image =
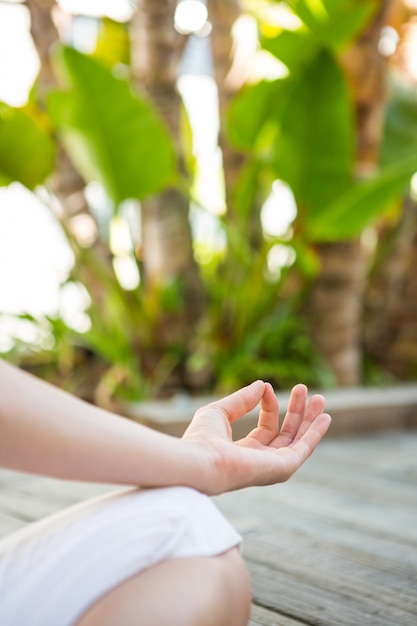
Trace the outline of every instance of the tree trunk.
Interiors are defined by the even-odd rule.
[[[52,17],[53,10],[57,7],[55,0],[27,0],[26,5],[30,13],[31,23],[30,30],[32,38],[40,60],[40,68],[36,83],[36,93],[39,106],[43,108],[48,93],[59,86],[51,62],[50,53],[52,46],[60,41],[59,34]],[[58,218],[62,226],[69,236],[73,237],[72,220],[76,215],[87,214],[91,217],[84,193],[85,187],[85,182],[74,168],[59,140],[56,145],[57,151],[55,170],[46,183],[46,188],[55,196],[59,203]],[[84,364],[85,355],[80,354],[76,357],[78,370],[84,367],[84,375],[80,377],[82,381],[73,392],[88,401],[95,402],[96,398],[95,393],[105,368],[104,363],[90,355]],[[89,291],[96,304],[103,300],[104,293],[102,284],[98,281],[96,275],[87,264],[81,263],[78,268],[77,247],[75,244],[71,246],[75,255],[77,269],[73,271]],[[108,272],[113,272],[108,248],[97,238],[93,244],[94,254],[102,268],[107,267]],[[68,376],[68,372],[56,371],[57,376],[63,375]]]
[[[30,30],[32,38],[40,60],[40,69],[36,82],[36,94],[40,106],[44,106],[47,94],[53,89],[58,87],[57,80],[51,63],[50,52],[53,45],[59,42],[59,35],[51,15],[56,5],[55,0],[27,0],[26,5],[30,13],[31,23]],[[62,203],[66,215],[76,213],[85,208],[85,199],[83,195],[85,183],[72,165],[61,145],[58,146],[56,170],[49,180],[48,185]]]
[[[208,0],[209,19],[212,24],[211,40],[214,75],[218,91],[220,119],[221,123],[220,128],[219,144],[222,151],[225,182],[226,202],[229,212],[232,212],[233,196],[232,192],[244,159],[243,155],[232,147],[226,139],[222,122],[226,110],[229,103],[243,84],[245,80],[245,68],[237,67],[235,63],[236,55],[236,41],[233,35],[233,29],[242,13],[239,0]]]
[[[142,205],[142,223],[143,243],[142,256],[146,286],[150,295],[175,283],[179,286],[182,298],[180,309],[170,313],[162,311],[156,334],[160,359],[171,344],[179,345],[185,350],[190,337],[190,330],[200,317],[203,310],[203,291],[196,263],[193,256],[191,231],[189,219],[189,200],[179,189],[172,187],[159,195],[146,199]],[[141,89],[147,93],[169,130],[177,148],[179,166],[182,170],[180,127],[181,100],[177,87],[177,74],[185,39],[174,30],[174,19],[176,0],[139,0],[132,24],[132,68],[134,79]]]
[[[361,346],[363,302],[366,266],[366,257],[360,240],[320,245],[318,249],[320,270],[312,291],[310,304],[311,308],[312,337],[318,349],[333,371],[337,384],[343,386],[358,385],[361,380]],[[372,23],[349,50],[343,56],[342,60],[351,81],[357,120],[357,178],[365,177],[376,170],[381,133],[385,91],[386,62],[378,51],[381,28],[386,22],[389,0],[385,0],[381,5]]]
[[[208,0],[209,19],[212,24],[211,42],[214,76],[218,92],[220,123],[219,144],[222,154],[226,204],[229,223],[233,223],[246,238],[255,252],[259,249],[263,238],[260,214],[263,199],[258,196],[247,198],[247,206],[239,207],[236,200],[235,189],[243,170],[247,157],[230,144],[225,133],[224,120],[228,105],[245,83],[248,75],[248,59],[253,53],[251,46],[245,38],[246,30],[242,31],[238,26],[244,24],[241,19],[246,20],[246,26],[251,18],[243,13],[239,0]]]
[[[383,223],[379,229],[374,265],[370,278],[366,296],[366,309],[364,333],[364,342],[366,353],[378,367],[400,379],[415,378],[417,371],[417,283],[415,270],[417,259],[417,202],[408,196],[405,200],[402,212],[396,223]],[[414,66],[413,52],[417,38],[417,10],[413,3],[401,3],[397,0],[394,4],[390,21],[400,35],[400,41],[395,54],[390,58],[390,65],[401,77],[401,81],[417,88],[417,73]]]
[[[360,379],[360,323],[362,308],[362,296],[364,284],[364,257],[360,241],[355,240],[318,246],[317,251],[320,262],[320,271],[311,293],[309,305],[309,310],[312,338],[320,353],[331,368],[337,384],[341,386],[349,386],[358,384]]]
[[[364,344],[367,355],[383,370],[401,379],[406,379],[416,375],[417,366],[417,283],[415,270],[417,259],[417,204],[411,198],[407,198],[401,218],[395,229],[390,226],[380,230],[376,259],[367,290],[364,332]]]

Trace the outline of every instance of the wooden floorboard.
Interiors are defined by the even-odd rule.
[[[243,553],[252,577],[254,600],[250,626],[299,626],[306,625],[337,626],[417,626],[417,430],[326,440],[297,474],[287,483],[270,487],[248,489],[215,498],[219,507],[237,528],[244,538]],[[65,482],[0,470],[0,537],[5,536],[30,522],[113,487]]]
[[[335,626],[373,625],[378,626],[417,626],[417,432],[412,431],[326,441],[295,477],[285,484],[261,489],[251,489],[218,498],[219,506],[245,537],[243,552],[251,573],[256,611],[263,607],[267,612],[264,618],[260,615],[254,623],[281,624],[282,619],[291,619],[300,624]]]

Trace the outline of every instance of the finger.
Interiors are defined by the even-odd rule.
[[[291,447],[292,451],[296,452],[299,462],[299,467],[310,456],[320,441],[326,433],[331,423],[331,418],[328,414],[320,413],[309,426],[305,432]]]
[[[279,412],[278,401],[273,389],[269,383],[265,383],[265,391],[261,401],[261,408],[258,423],[258,427],[271,433],[271,438],[278,435],[279,427]]]
[[[263,485],[285,482],[297,471],[313,452],[320,441],[327,431],[331,421],[330,415],[325,414],[320,414],[313,422],[303,436],[295,443],[290,446],[277,449],[272,452],[270,447],[268,451],[257,449],[252,449],[249,451],[251,462],[250,466],[252,478],[251,480],[247,480],[240,486]]]
[[[200,410],[220,410],[226,417],[230,423],[232,423],[252,410],[260,403],[265,391],[265,383],[259,380],[219,400],[214,402]]]
[[[316,394],[311,397],[309,402],[303,419],[295,436],[294,441],[296,441],[301,438],[308,429],[317,416],[323,413],[324,408],[325,404],[325,398],[320,394]]]
[[[255,439],[263,445],[268,446],[277,436],[279,432],[279,412],[278,401],[272,387],[269,383],[265,383],[265,391],[261,401],[261,407],[257,425],[257,427],[251,431],[247,437],[251,439]]]
[[[286,415],[284,420],[278,437],[274,444],[276,447],[287,445],[292,442],[303,420],[305,411],[307,396],[307,387],[303,384],[298,384],[292,388],[291,392]]]

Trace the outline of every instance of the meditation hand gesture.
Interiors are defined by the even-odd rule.
[[[331,420],[329,415],[323,413],[324,403],[323,396],[316,394],[307,403],[307,388],[301,384],[296,385],[291,392],[287,413],[280,429],[278,401],[270,384],[257,381],[250,385],[218,401],[211,403],[197,411],[190,425],[183,436],[184,440],[198,444],[201,461],[207,463],[207,468],[201,472],[202,484],[197,486],[200,490],[212,495],[249,486],[270,484],[286,481],[304,462],[310,456],[330,425]],[[242,439],[233,443],[231,424],[255,408],[260,403],[258,426]]]
[[[199,409],[181,439],[168,436],[90,405],[23,372],[0,360],[0,466],[67,479],[139,485],[146,487],[178,485],[192,487],[208,494],[216,494],[249,486],[271,484],[287,480],[311,454],[329,427],[330,417],[323,413],[324,399],[321,395],[313,395],[307,404],[307,388],[301,384],[295,386],[291,393],[286,417],[279,429],[278,402],[270,384],[258,381],[222,399]],[[260,409],[258,426],[241,440],[233,442],[231,424],[259,405]]]

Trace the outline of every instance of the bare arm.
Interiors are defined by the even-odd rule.
[[[299,384],[293,391],[287,417],[280,432],[278,426],[278,407],[271,386],[259,381],[223,399],[198,410],[182,440],[168,436],[88,404],[0,360],[0,466],[67,479],[147,486],[185,485],[210,493],[217,493],[251,485],[279,482],[288,479],[312,452],[329,426],[330,418],[322,413],[324,401],[321,396],[314,396],[306,406],[306,388]],[[232,443],[229,424],[261,403],[261,408],[258,428],[241,441]]]
[[[0,464],[10,468],[67,479],[128,484],[167,484],[183,483],[185,466],[181,450],[184,443],[84,402],[0,360]]]

